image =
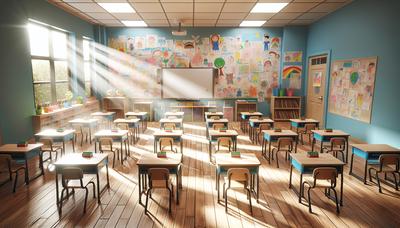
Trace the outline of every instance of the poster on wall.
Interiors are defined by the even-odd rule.
[[[312,86],[315,87],[321,87],[322,77],[322,72],[318,71],[320,72],[315,72],[313,76],[312,77]]]
[[[328,111],[332,113],[354,119],[365,122],[370,123],[371,119],[372,106],[376,73],[377,61],[377,57],[370,57],[366,58],[359,58],[347,60],[337,60],[332,63],[331,70]]]
[[[289,88],[294,89],[301,89],[301,82],[302,68],[301,64],[300,66],[296,65],[287,65],[283,67],[282,80],[290,82],[289,83]]]
[[[284,53],[284,62],[289,63],[302,63],[302,52],[300,51],[288,51]]]
[[[261,34],[254,34],[243,34],[236,36],[228,36],[224,37],[219,34],[212,34],[205,36],[192,35],[190,39],[170,39],[151,34],[143,36],[135,36],[131,35],[128,40],[117,37],[110,37],[109,46],[127,54],[131,57],[129,66],[134,68],[131,78],[135,80],[135,85],[142,88],[137,91],[145,90],[147,95],[151,93],[152,96],[159,97],[157,90],[160,86],[155,73],[145,70],[149,67],[156,69],[164,67],[176,68],[185,67],[213,67],[219,70],[218,76],[215,81],[214,92],[214,96],[220,98],[252,97],[256,97],[260,102],[272,96],[272,90],[278,87],[278,83],[281,59],[281,37],[268,37],[268,50],[265,49],[265,37]],[[299,81],[300,76],[293,74],[291,78],[293,87],[299,87],[301,83]],[[140,92],[137,96],[143,96]]]

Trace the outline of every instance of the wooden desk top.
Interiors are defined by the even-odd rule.
[[[226,123],[230,121],[227,119],[207,119],[206,122],[209,123]]]
[[[101,130],[95,133],[94,136],[94,137],[98,138],[99,137],[120,137],[124,136],[128,134],[128,130],[119,130],[119,128],[117,132],[113,132],[112,130]]]
[[[295,132],[291,130],[283,130],[280,132],[276,132],[273,130],[263,130],[262,132],[265,134],[267,134],[271,136],[296,136],[299,135]]]
[[[71,153],[66,155],[65,155],[56,161],[54,164],[56,167],[59,166],[96,166],[103,162],[107,157],[108,159],[108,154],[106,153],[94,153],[92,158],[84,158],[81,153]]]
[[[17,147],[17,144],[5,144],[1,146],[0,147],[0,153],[14,152],[15,153],[26,153],[30,151],[34,150],[44,145],[42,143],[38,143],[36,144],[28,144],[28,146],[24,147]]]
[[[142,116],[147,115],[147,112],[127,112],[126,111],[125,116]]]
[[[400,153],[400,149],[398,148],[396,148],[386,144],[351,144],[351,146],[359,149],[367,153],[372,153],[376,152],[385,153]]]
[[[327,132],[324,130],[310,130],[315,134],[317,134],[323,136],[349,136],[351,135],[340,130],[334,130],[331,132]]]
[[[182,161],[182,154],[176,153],[167,153],[167,157],[165,158],[158,158],[156,153],[143,153],[139,159],[136,164],[138,165],[147,166],[153,166],[151,165],[158,166],[156,165],[165,166],[178,166]]]
[[[179,118],[173,119],[163,118],[158,122],[163,123],[182,123],[183,121],[184,120]]]
[[[261,116],[264,115],[260,112],[240,112],[240,115],[255,116]]]
[[[271,119],[266,118],[261,120],[259,119],[249,119],[249,122],[260,123],[273,123],[275,122]]]
[[[307,153],[290,153],[291,158],[297,161],[300,165],[305,166],[343,166],[346,164],[345,163],[331,155],[331,154],[324,153],[320,153],[318,158],[313,158],[309,157],[308,158]]]
[[[68,129],[67,129],[61,132],[59,132],[55,129],[46,129],[48,130],[44,130],[36,134],[35,135],[35,136],[44,137],[63,137],[74,133],[75,131],[76,130]]]
[[[113,115],[116,113],[114,112],[95,112],[90,114],[93,116],[108,116]]]
[[[209,135],[212,136],[238,136],[238,132],[235,130],[226,130],[226,132],[222,132],[218,130],[216,130],[210,129],[209,131]]]
[[[68,121],[69,123],[74,124],[84,124],[97,123],[98,121],[98,119],[92,119],[94,118],[88,119],[79,118],[75,119]]]
[[[319,121],[314,119],[288,119],[292,122],[299,123],[319,123]]]
[[[223,116],[224,115],[223,112],[205,112],[206,117],[208,115],[212,115],[221,116],[222,115]]]
[[[166,111],[165,116],[171,115],[182,116],[184,115],[184,112],[167,112]]]
[[[136,123],[140,122],[140,119],[125,119],[119,118],[115,120],[114,119],[114,123]]]
[[[222,154],[214,154],[216,163],[217,166],[229,166],[242,167],[253,166],[257,166],[261,165],[261,164],[258,158],[253,154],[245,154],[241,153],[240,157],[232,157],[230,153],[226,153]]]
[[[183,135],[183,131],[181,130],[172,130],[172,132],[168,132],[164,130],[159,130],[153,133],[154,136],[181,136]]]

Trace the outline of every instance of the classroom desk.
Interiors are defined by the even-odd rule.
[[[72,125],[78,125],[84,128],[88,128],[89,132],[89,137],[90,145],[92,142],[92,129],[97,129],[98,119],[91,118],[93,119],[88,119],[76,118],[78,119],[74,119],[67,122],[71,124]]]
[[[108,163],[108,154],[93,154],[93,157],[89,158],[85,158],[80,154],[76,153],[74,154],[69,154],[63,157],[54,163],[56,175],[55,174],[56,188],[56,199],[58,211],[60,211],[60,201],[65,199],[60,199],[59,192],[59,176],[64,168],[69,167],[76,167],[81,168],[84,174],[95,174],[97,183],[97,196],[98,204],[102,203],[100,199],[101,194],[106,188],[110,188],[109,178]],[[106,168],[106,174],[107,184],[100,191],[100,184],[99,171],[105,166]]]
[[[175,110],[179,110],[185,112],[185,114],[187,114],[186,118],[182,118],[190,122],[202,121],[203,117],[205,112],[211,110],[209,109],[214,109],[218,108],[216,106],[200,105],[180,105],[176,106],[170,106],[170,109]],[[191,119],[187,118],[191,115]]]
[[[111,128],[111,124],[114,119],[116,113],[114,112],[95,112],[90,114],[92,115],[90,116],[97,117],[98,117],[106,120],[108,124],[108,127]]]
[[[118,124],[127,124],[131,132],[132,132],[131,129],[133,129],[132,140],[134,145],[138,140],[139,138],[139,132],[140,124],[139,126],[140,119],[125,119],[119,118],[115,120],[114,119],[114,123],[117,127]]]
[[[210,163],[212,160],[212,142],[216,142],[218,138],[223,137],[229,137],[232,139],[233,143],[233,151],[236,151],[237,149],[237,140],[238,132],[235,130],[227,130],[224,132],[219,131],[221,130],[213,130],[211,129],[207,132],[209,132],[209,157]]]
[[[153,168],[165,168],[169,169],[170,174],[176,174],[176,204],[179,204],[179,189],[182,189],[182,171],[181,167],[182,159],[182,154],[174,153],[167,153],[167,158],[158,158],[156,153],[143,153],[137,162],[138,169],[139,201],[140,204],[143,205],[141,199],[142,194],[145,193],[147,186],[147,175],[148,169]]]
[[[240,112],[240,126],[241,130],[243,130],[245,134],[247,131],[247,123],[250,118],[251,117],[253,116],[262,117],[263,114],[260,112]]]
[[[120,147],[121,145],[120,151],[121,157],[120,155],[121,163],[122,165],[124,160],[123,155],[123,143],[125,146],[125,155],[126,153],[125,160],[128,155],[130,150],[129,145],[129,143],[127,143],[128,137],[128,130],[119,130],[115,131],[109,130],[100,130],[94,134],[95,140],[95,153],[97,153],[97,144],[99,144],[101,138],[111,138],[114,140],[112,141],[120,142]]]
[[[271,119],[267,118],[263,119],[265,118],[261,119],[249,119],[249,137],[250,139],[253,143],[259,141],[255,138],[256,136],[256,128],[258,128],[260,124],[267,123],[265,124],[269,124],[270,128],[273,128],[274,126],[274,121]]]
[[[352,175],[359,179],[363,180],[365,185],[367,183],[366,179],[367,175],[367,168],[368,164],[379,164],[379,156],[383,154],[400,154],[400,149],[392,147],[388,145],[384,144],[351,144],[352,148],[352,152],[350,164],[350,168],[349,175]],[[362,178],[353,174],[353,163],[354,155],[361,158],[365,160],[364,167],[364,177]]]
[[[154,132],[153,137],[154,135],[154,153],[157,153],[157,143],[160,138],[169,137],[174,139],[174,141],[179,142],[180,146],[180,152],[183,153],[183,138],[182,140],[183,131],[181,130],[172,130],[171,132],[163,130],[159,130],[159,131]]]
[[[299,133],[299,129],[305,127],[305,124],[315,124],[318,129],[319,127],[319,121],[314,119],[289,119],[291,123],[290,127],[291,131],[293,128],[296,128],[296,133]]]
[[[13,160],[14,160],[18,163],[22,163],[23,161],[25,168],[25,183],[28,185],[30,181],[31,180],[36,178],[42,175],[44,175],[43,160],[42,152],[41,151],[41,147],[44,145],[40,143],[36,143],[38,144],[29,144],[25,147],[17,147],[17,144],[5,144],[1,146],[0,147],[0,154],[7,154],[11,156]],[[29,178],[29,173],[28,160],[36,156],[40,157],[39,158],[39,166],[41,170],[41,172],[33,178],[32,179]]]
[[[271,150],[272,142],[275,142],[279,140],[277,139],[284,137],[288,137],[293,138],[293,140],[295,144],[295,148],[294,152],[297,153],[297,141],[298,135],[297,133],[290,130],[282,130],[281,132],[277,132],[274,130],[263,130],[262,153],[262,154],[268,161],[270,164],[271,156]],[[266,146],[268,142],[268,158],[266,155]]]
[[[163,118],[159,120],[160,124],[160,129],[163,129],[164,128],[164,124],[167,123],[174,123],[177,129],[178,128],[182,130],[183,130],[183,119],[173,119]]]
[[[74,153],[75,151],[74,136],[75,130],[73,130],[69,129],[69,130],[58,131],[55,129],[46,129],[48,130],[44,130],[34,135],[38,139],[44,138],[47,139],[51,139],[55,142],[62,142],[62,145],[63,149],[62,153],[65,154],[65,142],[67,141],[71,141],[73,150]]]
[[[148,113],[146,112],[129,112],[125,113],[125,115],[126,118],[132,117],[132,116],[141,120],[142,124],[142,132],[143,132],[147,129],[148,119],[147,117]]]
[[[336,168],[341,177],[340,178],[340,205],[343,206],[343,170],[345,163],[330,154],[319,154],[319,157],[315,158],[311,158],[307,156],[307,153],[297,153],[295,154],[291,153],[290,155],[291,159],[290,172],[289,187],[297,194],[299,199],[299,203],[301,203],[301,199],[303,194],[304,189],[302,188],[303,176],[305,174],[312,174],[315,168],[324,167],[332,167]],[[300,191],[298,191],[293,187],[292,183],[292,179],[293,167],[300,173],[300,180],[299,184]]]
[[[184,116],[184,112],[166,112],[165,114],[165,118],[174,117],[178,118],[179,119],[183,119]]]
[[[226,174],[229,168],[247,168],[250,172],[251,176],[250,181],[250,186],[251,190],[258,202],[259,198],[259,167],[261,164],[257,157],[253,154],[241,154],[240,157],[232,157],[230,153],[226,153],[222,154],[215,154],[216,172],[216,187],[218,194],[217,198],[219,203],[220,197],[220,178],[221,174]]]
[[[208,130],[212,128],[214,123],[220,123],[224,124],[224,127],[228,129],[229,125],[229,120],[227,119],[217,119],[219,120],[211,119],[206,119],[206,136],[208,139]]]
[[[206,112],[204,113],[205,119],[206,120],[208,119],[212,116],[216,116],[222,119],[224,116],[223,112]]]
[[[312,147],[311,151],[315,151],[314,150],[315,141],[320,141],[320,151],[322,154],[323,143],[325,142],[329,142],[331,138],[340,137],[345,139],[346,141],[346,154],[344,159],[345,163],[347,163],[348,157],[348,143],[350,134],[344,132],[339,130],[332,130],[332,132],[327,132],[324,130],[312,130],[314,139],[312,142]]]

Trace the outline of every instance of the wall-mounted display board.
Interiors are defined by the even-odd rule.
[[[122,75],[122,78],[109,82],[112,86],[116,87],[129,97],[152,97],[161,98],[161,77],[157,69],[166,68],[198,68],[211,67],[218,70],[218,74],[214,81],[214,98],[258,97],[259,102],[271,97],[272,89],[278,87],[278,79],[280,70],[281,48],[281,37],[271,37],[267,34],[263,34],[257,31],[253,34],[244,33],[240,35],[230,36],[222,36],[218,34],[210,34],[206,36],[193,35],[178,39],[152,34],[137,36],[121,35],[117,37],[110,37],[108,45],[112,48],[117,49],[119,54],[113,53],[115,57],[120,58],[117,64],[107,64],[111,70],[112,74]]]
[[[337,60],[332,63],[331,70],[329,97],[329,112],[346,117],[369,123],[370,123],[371,119],[372,106],[374,90],[377,62],[377,57],[370,57],[366,58],[358,58],[346,60]]]

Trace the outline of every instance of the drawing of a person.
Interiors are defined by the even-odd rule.
[[[220,38],[221,37],[217,34],[215,34],[211,35],[211,38],[210,38],[212,46],[212,50],[217,51],[219,50]]]
[[[265,34],[264,37],[264,51],[268,51],[269,49],[270,42],[270,38],[268,34]]]

